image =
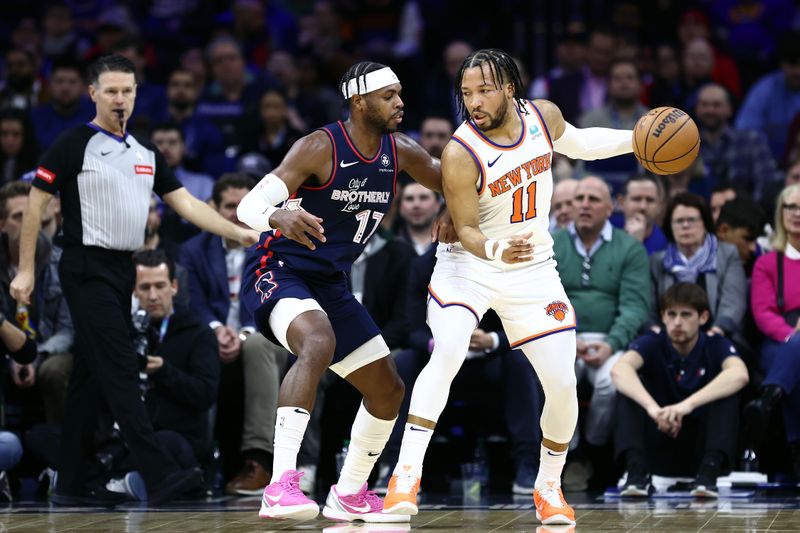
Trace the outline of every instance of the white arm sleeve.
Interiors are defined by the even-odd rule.
[[[285,182],[275,175],[270,173],[265,176],[242,200],[237,208],[237,215],[239,219],[253,229],[262,232],[273,230],[269,223],[269,216],[277,210],[277,205],[281,204],[289,198],[289,192]]]
[[[566,128],[563,134],[553,144],[553,150],[572,159],[592,160],[608,158],[633,152],[632,139],[632,131],[598,127],[578,129],[566,122]]]

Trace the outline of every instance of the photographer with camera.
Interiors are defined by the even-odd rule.
[[[146,387],[145,402],[150,419],[157,436],[175,456],[177,450],[189,447],[192,452],[192,465],[181,464],[184,469],[204,461],[210,454],[210,435],[208,411],[216,400],[220,373],[216,338],[209,328],[195,319],[188,309],[174,307],[173,298],[178,289],[174,264],[161,250],[148,250],[135,253],[133,258],[136,269],[135,296],[139,302],[139,310],[134,318],[134,327],[138,330],[134,343],[140,358],[140,370],[146,378],[143,382]],[[166,440],[163,433],[171,433]],[[179,464],[183,461],[177,453]]]

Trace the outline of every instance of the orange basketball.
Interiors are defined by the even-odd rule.
[[[645,169],[660,175],[675,174],[688,168],[698,155],[700,144],[700,138],[697,126],[686,112],[673,107],[660,107],[652,110],[640,118],[634,128],[633,142],[634,154]]]
[[[555,319],[559,321],[563,321],[565,317],[565,315],[564,311],[560,310],[558,310],[553,315]]]

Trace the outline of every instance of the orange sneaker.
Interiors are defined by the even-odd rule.
[[[544,525],[560,524],[571,525],[575,525],[575,515],[574,511],[566,502],[564,498],[560,487],[556,487],[554,481],[548,481],[545,488],[534,490],[534,501],[536,509],[536,516]]]
[[[400,474],[395,473],[392,475],[388,485],[387,493],[384,499],[383,513],[394,514],[414,515],[418,514],[417,496],[420,486],[421,477],[413,472],[411,465],[403,465],[402,470]]]

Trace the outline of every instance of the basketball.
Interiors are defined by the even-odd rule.
[[[640,118],[634,128],[633,145],[635,155],[644,168],[659,175],[675,174],[688,168],[695,159],[699,151],[700,143],[699,131],[695,123],[685,111],[672,107],[660,107],[652,110]]]

